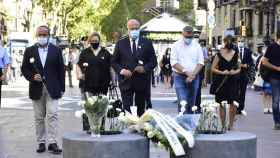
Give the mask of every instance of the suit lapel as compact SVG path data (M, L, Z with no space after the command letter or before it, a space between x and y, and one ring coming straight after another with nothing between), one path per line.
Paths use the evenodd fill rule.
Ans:
M138 44L137 47L137 55L141 55L143 47L143 41L144 43L143 38L139 38Z
M37 68L42 69L43 69L43 67L40 57L38 49L38 48L37 44L34 48L34 57L37 62L38 60L38 65L39 67Z
M48 48L48 52L46 58L44 69L47 67L49 62L48 62L52 52L53 52L52 49L53 49L52 44L49 44Z
M132 54L131 45L129 38L126 39L126 43L125 46L127 51L128 49L128 53L131 57L133 53Z

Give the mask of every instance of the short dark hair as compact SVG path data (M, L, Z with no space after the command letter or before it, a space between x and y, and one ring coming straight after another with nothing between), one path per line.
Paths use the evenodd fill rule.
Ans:
M42 27L47 29L48 31L49 36L51 31L50 28L46 25L42 25L37 28L42 28Z
M191 26L186 26L183 28L183 32L193 32L193 27Z

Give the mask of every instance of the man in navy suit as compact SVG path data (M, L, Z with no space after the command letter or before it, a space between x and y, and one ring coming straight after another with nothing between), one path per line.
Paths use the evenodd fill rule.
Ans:
M40 153L44 152L46 149L46 136L48 136L48 144L49 142L48 150L54 154L59 154L63 151L57 146L57 137L58 115L58 99L60 99L65 91L65 73L62 52L59 48L49 42L50 30L47 26L40 26L37 30L36 35L38 42L34 45L30 47L26 48L24 55L23 62L21 69L23 75L29 82L29 96L33 103L35 115L35 122L37 141L39 145L37 152Z
M140 29L139 31L140 24L137 20L133 19L128 21L127 25L129 36L121 39L117 42L111 62L114 69L119 76L119 86L121 93L123 103L125 110L130 111L130 106L133 106L133 99L135 96L135 104L137 107L137 113L140 117L145 111L145 104L146 92L150 85L150 74L153 69L157 66L157 61L154 49L151 41L140 37Z
M239 54L241 61L241 70L239 83L240 87L239 95L239 106L237 111L239 115L240 114L246 115L246 111L244 110L245 106L245 99L248 82L249 82L250 68L251 67L254 65L252 57L252 51L248 48L245 47L245 45L244 41L240 40L238 43L238 48Z

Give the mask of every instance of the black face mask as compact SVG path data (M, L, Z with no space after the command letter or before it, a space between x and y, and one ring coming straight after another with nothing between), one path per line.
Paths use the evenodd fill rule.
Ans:
M225 48L229 49L233 49L234 47L235 46L231 43L229 43L225 45Z
M97 49L98 48L100 43L91 43L91 47L94 49Z

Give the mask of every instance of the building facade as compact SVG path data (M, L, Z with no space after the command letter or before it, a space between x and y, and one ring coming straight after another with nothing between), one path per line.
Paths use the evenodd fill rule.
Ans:
M231 34L239 38L244 38L248 46L252 48L255 48L257 44L266 41L267 37L274 39L278 28L279 28L279 0L216 0L215 3L216 7L215 11L216 23L213 33L213 39L212 45L215 46L222 44L222 40L226 34Z
M7 34L7 25L6 23L7 15L3 5L3 1L1 0L0 1L0 34L1 38L5 37L3 36Z

